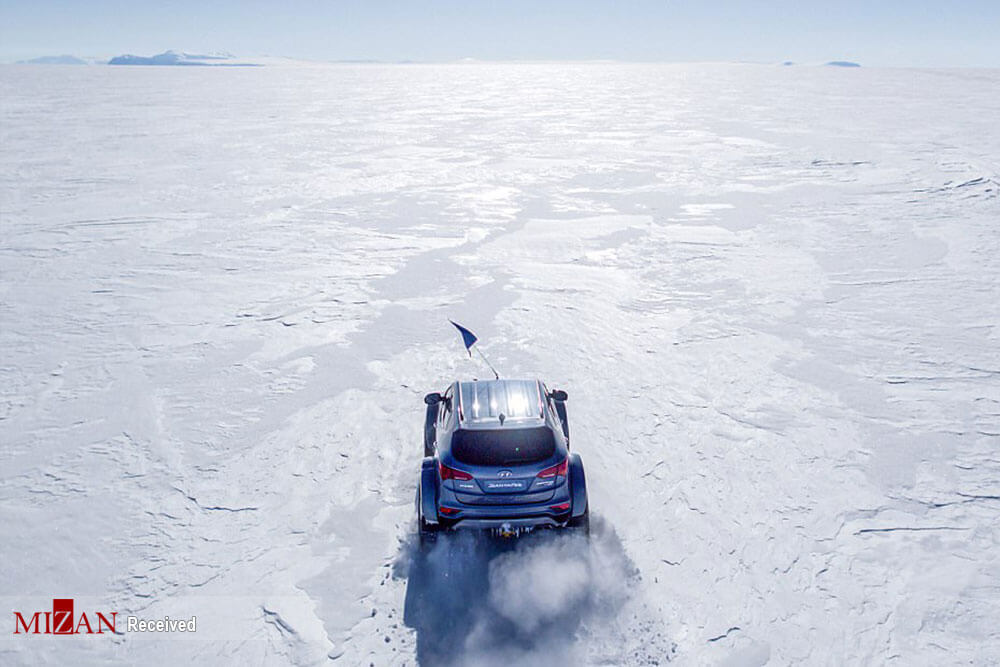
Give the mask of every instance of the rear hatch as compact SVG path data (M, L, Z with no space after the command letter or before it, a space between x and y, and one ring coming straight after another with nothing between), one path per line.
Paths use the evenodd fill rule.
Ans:
M458 430L453 434L451 455L473 475L473 480L457 481L454 486L459 501L467 504L486 505L521 504L544 502L552 498L557 481L554 476L543 478L537 476L550 464L555 452L555 440L548 426L526 428L511 428Z

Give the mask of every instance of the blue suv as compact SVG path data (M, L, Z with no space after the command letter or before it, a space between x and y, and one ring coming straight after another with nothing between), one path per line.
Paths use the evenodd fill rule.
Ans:
M573 528L589 534L589 511L583 463L578 454L570 452L565 390L548 391L541 381L500 379L483 381L456 381L443 393L429 393L425 398L424 456L417 496L417 514L421 544L433 538L442 530L469 528L484 530L501 537L513 537L540 527Z

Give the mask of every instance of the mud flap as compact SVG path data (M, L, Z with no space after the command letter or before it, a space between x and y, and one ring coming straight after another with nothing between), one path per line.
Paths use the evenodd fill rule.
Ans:
M418 500L419 506L419 518L428 526L436 527L438 523L437 504L437 474L435 460L431 457L423 458Z
M569 471L569 478L572 501L571 518L576 519L581 517L588 512L588 502L585 475L582 459L579 454L574 452L570 454Z

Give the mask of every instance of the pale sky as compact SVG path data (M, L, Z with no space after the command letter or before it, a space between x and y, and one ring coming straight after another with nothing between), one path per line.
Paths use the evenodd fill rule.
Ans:
M751 2L744 0L689 1L507 0L318 1L265 2L257 0L112 1L0 0L0 61L61 54L108 57L125 53L150 55L169 49L192 51L227 51L243 57L269 55L321 60L352 59L442 61L470 58L497 60L752 61L757 62L853 60L868 66L1000 66L1000 0L931 1L921 0L857 0Z

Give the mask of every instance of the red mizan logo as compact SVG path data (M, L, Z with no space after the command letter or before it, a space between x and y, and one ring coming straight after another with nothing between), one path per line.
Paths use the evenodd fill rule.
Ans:
M14 611L15 623L14 634L41 634L64 635L87 634L105 634L105 630L115 634L115 627L117 612L110 612L110 619L104 614L96 611L91 618L83 611L75 619L74 612L74 599L53 599L52 611L36 612L27 619L19 612ZM92 623L96 624L96 629Z

